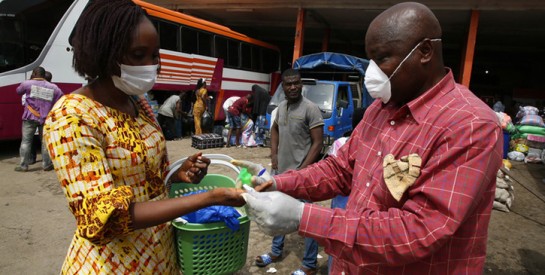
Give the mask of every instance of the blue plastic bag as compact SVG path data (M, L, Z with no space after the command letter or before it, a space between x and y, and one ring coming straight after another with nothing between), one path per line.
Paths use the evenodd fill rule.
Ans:
M224 222L231 230L235 231L240 228L240 222L238 219L241 215L234 207L228 206L217 205L215 206L211 206L197 210L197 211L181 216L181 218L191 223L203 223ZM184 195L185 196L206 192L208 190L197 190L199 191L190 192Z

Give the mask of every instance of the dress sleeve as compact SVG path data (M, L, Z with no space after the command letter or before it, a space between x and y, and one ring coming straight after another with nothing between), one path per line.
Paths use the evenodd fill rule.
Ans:
M46 121L44 129L44 138L64 193L68 201L70 210L76 218L78 234L96 244L105 244L117 236L126 234L132 230L132 222L129 212L129 206L134 197L130 186L115 186L104 150L104 138L95 121L89 114L89 110L85 110L72 106L66 106L66 99L59 107L52 110Z

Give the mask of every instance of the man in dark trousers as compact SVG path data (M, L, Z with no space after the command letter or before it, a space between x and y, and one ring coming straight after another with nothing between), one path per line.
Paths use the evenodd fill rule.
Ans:
M293 69L286 69L282 75L282 85L286 99L279 104L277 114L273 121L271 132L271 156L272 168L278 174L291 170L298 170L304 168L318 160L323 144L323 119L319 107L309 100L302 96L302 84L300 72ZM297 275L306 275L317 274L317 262L318 244L314 239L307 237L305 241L305 249L301 268L291 273ZM273 237L271 252L257 257L256 265L265 266L280 259L282 255L285 237L284 235L278 235ZM286 211L293 211L296 209L286 209Z
M240 140L241 142L242 128L241 114L247 112L247 108L252 99L252 94L247 94L235 101L232 105L228 107L227 112L230 127L229 128L227 136L227 143L226 147L231 147L230 141L234 129L235 132L235 144L237 147L241 147Z
M51 83L45 79L46 75L46 70L42 67L36 67L31 74L31 79L22 82L16 90L17 94L25 97L25 107L22 118L23 122L22 129L22 139L20 149L20 156L21 158L20 165L15 168L15 171L24 172L28 171L28 167L32 162L31 149L35 132L38 131L41 141L42 137L43 124L47 115L55 103L63 94L61 90L55 84ZM42 142L41 150L42 154L42 166L44 171L49 171L53 169L53 165L49 156L47 149Z
M264 128L266 117L266 112L268 104L271 98L270 94L265 89L255 83L252 87L253 97L252 119L255 123L256 144L263 145L264 139L264 134L265 128Z

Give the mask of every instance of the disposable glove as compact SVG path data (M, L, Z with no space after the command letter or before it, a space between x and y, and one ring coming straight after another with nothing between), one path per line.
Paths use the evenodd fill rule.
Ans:
M246 185L242 186L248 191L242 195L246 202L250 218L255 221L263 232L271 236L283 235L297 231L302 217L304 207L304 203L290 196L278 191L268 192L258 192Z
M265 190L268 191L273 191L277 190L276 187L276 183L273 177L269 173L262 165L248 161L240 160L231 160L231 164L244 168L246 168L248 172L252 175L252 183L254 187L256 187L269 181L269 179L273 183L270 187ZM237 181L237 187L239 184ZM239 179L236 180L239 181Z

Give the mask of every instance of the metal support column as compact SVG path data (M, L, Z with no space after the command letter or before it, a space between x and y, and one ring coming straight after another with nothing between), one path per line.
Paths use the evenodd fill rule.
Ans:
M293 54L292 65L295 61L295 60L301 56L303 52L304 38L305 13L305 11L303 8L299 8L297 19L297 22L295 35L294 50Z
M472 10L469 29L466 47L464 53L462 57L463 60L461 66L460 78L459 82L465 86L469 88L471 78L472 68L473 65L475 48L477 32L479 21L480 12L477 10Z

